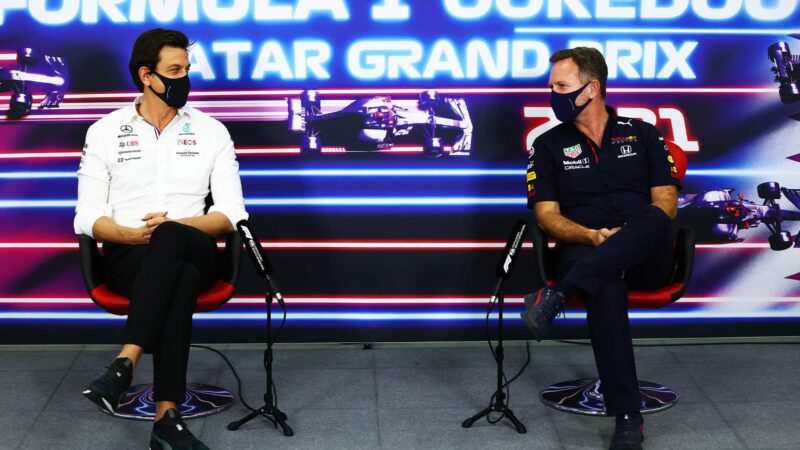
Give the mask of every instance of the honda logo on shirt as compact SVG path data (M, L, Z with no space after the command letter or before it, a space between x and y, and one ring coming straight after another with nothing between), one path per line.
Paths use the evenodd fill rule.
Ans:
M633 149L631 145L624 145L620 146L620 153L617 157L618 159L623 158L635 156L637 155L637 153L633 151Z

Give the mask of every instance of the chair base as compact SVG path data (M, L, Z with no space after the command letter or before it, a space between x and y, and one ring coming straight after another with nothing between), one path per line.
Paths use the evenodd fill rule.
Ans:
M178 411L184 419L200 418L220 412L232 406L235 400L232 393L222 388L204 384L191 383L187 385L185 401L178 405ZM156 404L153 399L153 384L143 384L130 387L120 400L116 413L105 412L114 416L129 419L154 421L156 410Z
M606 416L603 396L600 392L600 378L593 379L581 379L564 382L552 385L542 391L539 397L544 404L558 410L584 415ZM640 412L644 414L653 413L665 410L673 406L678 401L678 396L671 388L654 383L640 380L639 387L642 399L642 406Z

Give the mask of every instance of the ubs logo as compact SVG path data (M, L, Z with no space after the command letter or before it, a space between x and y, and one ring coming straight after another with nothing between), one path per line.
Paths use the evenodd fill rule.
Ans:
M138 140L134 140L130 141L120 141L118 145L120 148L131 147L136 147L139 145Z
M120 127L120 131L124 133L131 133L133 130L132 126L125 124L127 125L123 125Z

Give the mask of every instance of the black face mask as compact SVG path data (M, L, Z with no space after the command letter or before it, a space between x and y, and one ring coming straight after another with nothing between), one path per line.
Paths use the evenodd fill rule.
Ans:
M577 98L586 88L591 83L588 83L575 91L565 94L557 93L554 91L551 92L551 106L557 119L564 122L574 121L577 117L588 105L592 99L587 100L583 105L577 106L575 102Z
M149 87L152 92L161 99L169 106L173 108L181 108L186 104L191 87L188 74L183 77L174 79L165 77L154 71L150 72L154 74L161 80L165 87L165 91L162 93L156 92L150 85Z

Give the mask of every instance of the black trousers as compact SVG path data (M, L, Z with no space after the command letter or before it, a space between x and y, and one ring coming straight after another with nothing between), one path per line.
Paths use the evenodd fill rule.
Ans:
M621 230L597 247L578 245L561 246L557 252L557 277L581 288L586 294L587 320L607 414L614 415L640 411L641 403L628 315L628 289L654 289L666 285L672 273L674 262L674 237L669 217L660 208L649 206L624 224Z
M215 242L207 235L198 229L175 222L165 222L156 228L148 245L125 245L105 243L103 247L106 281L111 290L131 300L125 332L125 343L138 345L153 355L154 369L154 400L159 401L173 401L181 404L185 400L186 378L193 314L199 293L211 286L216 279L219 254Z

